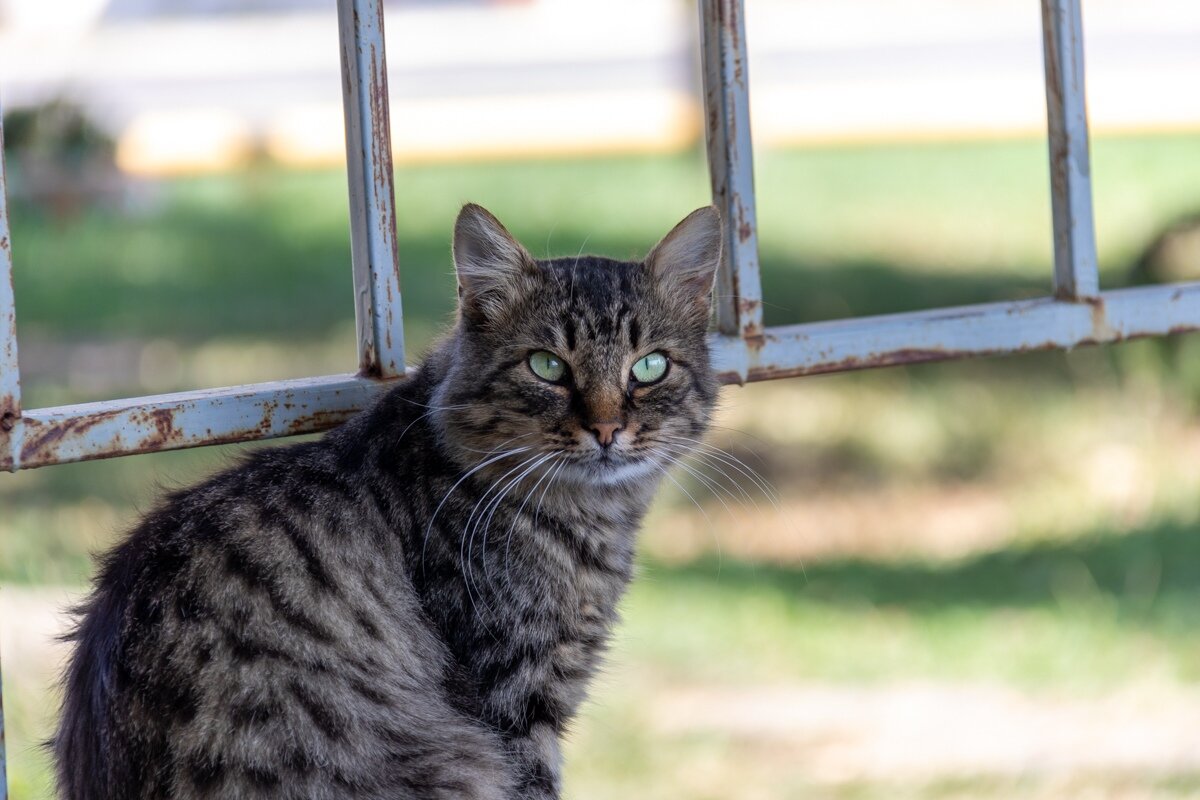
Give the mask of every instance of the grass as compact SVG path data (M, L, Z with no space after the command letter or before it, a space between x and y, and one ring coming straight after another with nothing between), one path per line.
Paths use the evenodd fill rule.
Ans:
M61 224L20 206L12 211L21 328L43 335L119 335L203 340L225 333L289 340L301 335L316 339L350 317L349 294L347 201L342 173L286 173L262 166L246 176L193 178L144 188L132 212L102 208ZM1035 140L989 143L828 148L760 153L757 163L763 271L770 323L779 323L1044 293L1049 286L1049 213L1043 145ZM571 254L582 248L623 257L640 254L691 208L707 202L707 183L698 153L674 156L476 165L407 166L397 172L397 215L407 316L420 333L441 322L453 298L448 235L457 206L470 199L492 208L537 253ZM1163 223L1200 205L1200 138L1182 137L1097 140L1093 157L1101 263L1109 283L1118 282L1133 256Z
M753 686L888 686L909 681L1003 685L1025 692L1102 698L1124 687L1150 685L1186 695L1200 677L1200 542L1194 509L1200 488L1197 343L1185 340L1172 350L1151 341L1069 354L1043 354L819 378L727 391L714 441L766 475L782 496L779 510L760 497L727 511L687 474L678 476L703 509L678 490L665 491L648 524L643 571L629 598L611 669L573 740L569 786L577 797L709 798L818 797L1184 797L1200 792L1200 778L1186 767L1155 773L1116 770L1090 774L955 774L893 782L853 775L817 780L798 764L821 763L815 743L796 750L719 731L664 732L648 709L674 691ZM184 179L138 187L127 208L96 209L59 221L27 206L11 209L26 406L348 370L354 362L344 176L333 172L290 173L263 166L247 174ZM1050 286L1050 241L1044 146L1039 140L824 148L760 153L756 163L767 321L774 324L1045 294ZM698 152L678 156L404 167L397 173L399 238L408 338L418 352L452 310L449 230L458 205L470 199L492 208L537 255L590 251L636 257L689 210L707 201L707 181ZM180 485L219 467L243 447L226 447L71 465L0 477L0 585L32 597L42 587L82 587L91 571L90 553L110 544L162 487ZM1099 139L1093 149L1100 259L1105 286L1120 285L1138 251L1158 229L1200 204L1200 136ZM47 731L52 655L38 645L5 674L13 797L40 797L46 786L45 761L29 744ZM131 367L107 360L105 346L133 354Z
M635 660L652 662L674 679L721 682L820 681L878 682L902 679L991 680L1026 686L1062 686L1083 692L1153 675L1184 684L1200 679L1200 537L1192 526L1168 524L1148 530L1115 534L1097 533L1067 542L1010 546L955 560L904 559L893 563L851 557L801 565L708 558L679 565L648 564L628 604L628 636Z

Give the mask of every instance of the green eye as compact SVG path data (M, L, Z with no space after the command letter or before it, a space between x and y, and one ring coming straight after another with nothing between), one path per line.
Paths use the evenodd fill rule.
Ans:
M633 379L638 383L647 384L657 382L665 376L668 366L668 358L664 353L656 351L635 362L631 370Z
M531 370L541 379L554 383L560 382L566 374L566 365L560 358L547 351L536 351L529 356L528 362Z

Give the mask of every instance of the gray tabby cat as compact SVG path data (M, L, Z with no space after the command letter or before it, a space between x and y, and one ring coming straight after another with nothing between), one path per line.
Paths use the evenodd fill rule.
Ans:
M54 750L63 800L230 798L546 799L560 796L560 737L582 702L617 617L617 605L631 576L635 534L665 465L696 444L705 431L717 390L706 342L710 292L721 249L719 216L711 206L690 214L638 264L590 257L537 261L483 208L468 204L458 216L453 244L461 301L456 326L420 367L377 403L319 441L254 452L237 466L170 497L104 558L93 594L81 611Z

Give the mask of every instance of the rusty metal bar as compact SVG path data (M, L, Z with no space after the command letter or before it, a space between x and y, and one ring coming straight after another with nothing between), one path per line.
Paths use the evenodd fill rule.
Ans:
M12 432L18 423L20 415L20 387L15 318L15 303L12 278L11 240L7 209L7 189L4 152L3 111L0 107L0 462L12 451ZM7 799L6 746L3 705L3 691L2 670L0 670L0 800Z
M6 740L3 707L3 690L2 671L0 671L0 800L6 800L7 796L7 774L6 751Z
M1084 303L1051 299L989 304L771 328L754 340L719 334L712 335L715 367L722 382L735 383L988 355L1059 349L1200 330L1200 284L1194 283L1115 290ZM12 470L138 453L317 432L343 422L394 383L354 375L342 375L27 411L16 426L15 458L0 466Z
M13 286L13 269L10 232L7 209L7 189L3 147L3 129L0 121L0 463L11 452L13 439L12 433L18 424L21 413L20 377L16 333L16 316Z
M716 283L717 328L721 333L753 339L762 335L762 295L759 271L756 207L748 90L748 57L743 0L701 0L700 7L707 150L713 201L722 212L726 248Z
M1081 299L1094 297L1099 290L1090 171L1089 138L1086 108L1083 38L1080 0L1042 0L1043 43L1048 119L1048 136L1054 237L1055 295L1062 299Z
M342 423L395 383L357 375L330 376L178 393L26 411L15 428L13 448L0 459L0 468L12 471L48 465L197 446L273 438L320 431Z
M759 347L739 337L715 336L712 343L716 370L726 384L990 355L1010 354L1116 342L1134 338L1175 334L1200 330L1200 282L1113 290L1085 302L1060 301L1052 298L1006 303L986 304L768 328Z
M3 690L2 671L0 671L0 800L6 800L7 796L7 776L6 753L6 741L3 708Z
M382 0L337 0L341 54L356 321L359 347L359 370L364 375L387 378L403 375L405 367L392 159Z

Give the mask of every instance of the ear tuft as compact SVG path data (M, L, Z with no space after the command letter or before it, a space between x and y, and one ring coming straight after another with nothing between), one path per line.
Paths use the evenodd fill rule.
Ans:
M722 252L722 231L720 214L714 206L707 206L696 210L675 226L651 251L645 261L660 286L670 292L683 294L698 305L707 308L710 302L711 293Z
M486 319L493 319L501 315L520 293L523 277L530 275L536 270L536 262L525 249L506 229L495 216L479 205L468 203L461 210L456 220L453 244L453 257L458 278L460 300L463 312Z

